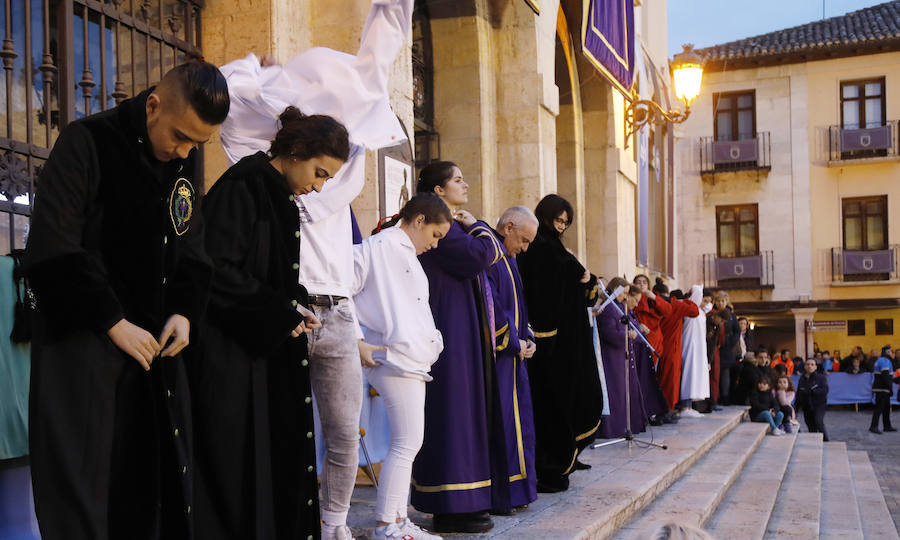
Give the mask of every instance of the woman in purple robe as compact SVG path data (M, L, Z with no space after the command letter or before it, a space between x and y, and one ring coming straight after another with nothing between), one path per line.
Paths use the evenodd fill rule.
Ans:
M636 367L633 345L638 338L636 331L622 322L622 316L619 310L624 311L629 284L622 278L616 277L607 284L607 295L622 285L627 289L614 300L619 309L608 306L598 315L598 330L600 339L604 372L606 376L610 414L601 424L599 437L612 438L624 437L629 426L626 416L626 387L630 389L630 430L632 434L644 431L646 424L646 416L641 401L641 386ZM626 371L626 343L630 350Z
M426 389L424 442L413 466L411 502L418 511L435 514L433 530L439 532L482 533L494 526L489 513L492 506L489 411L493 408L493 381L486 380L493 369L483 340L484 300L478 288L478 278L502 256L496 240L487 236L471 236L456 220L437 248L420 255L420 261L429 281L430 303L436 327L443 335L444 349L432 367L432 380ZM433 162L421 170L417 191L436 193L448 206L455 217L473 223L475 218L459 207L467 202L467 186L459 168L451 162ZM488 351L493 349L493 336L489 334Z

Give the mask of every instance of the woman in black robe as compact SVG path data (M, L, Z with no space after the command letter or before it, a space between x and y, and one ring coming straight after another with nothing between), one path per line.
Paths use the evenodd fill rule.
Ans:
M577 455L594 439L602 414L602 393L597 363L594 354L587 308L595 303L597 295L596 280L562 244L561 235L572 223L574 215L571 205L559 195L548 195L536 206L535 213L539 221L538 235L527 251L517 257L531 324L536 338L537 352L528 362L536 431L536 464L539 492L557 492L568 488L568 475L575 469L588 467L577 462Z
M280 117L281 127L268 153L259 152L241 159L218 180L204 200L207 252L214 266L208 318L194 350L189 373L194 404L195 444L195 530L197 539L295 539L318 538L320 533L312 407L305 332L320 325L307 309L307 291L298 281L300 234L296 195L319 191L349 157L348 131L330 116L304 116L295 107L288 107Z

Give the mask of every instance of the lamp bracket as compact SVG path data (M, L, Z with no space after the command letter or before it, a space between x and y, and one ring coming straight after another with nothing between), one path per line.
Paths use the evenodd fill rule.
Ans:
M686 102L684 111L674 110L666 110L652 100L634 100L625 108L625 119L628 130L626 137L626 141L638 130L644 126L650 124L662 124L666 122L681 123L685 121L690 114L690 107Z

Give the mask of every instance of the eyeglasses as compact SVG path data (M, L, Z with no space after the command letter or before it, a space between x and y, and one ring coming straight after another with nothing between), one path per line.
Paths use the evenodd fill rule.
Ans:
M570 224L567 220L558 217L554 219L554 224L555 224L562 227L563 228L567 228L571 225Z

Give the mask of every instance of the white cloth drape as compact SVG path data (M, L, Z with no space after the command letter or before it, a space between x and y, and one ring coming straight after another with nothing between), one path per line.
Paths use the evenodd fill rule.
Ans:
M705 309L700 309L699 316L692 318L684 318L682 341L682 362L681 399L701 400L710 397L709 377L706 336L706 313ZM700 306L703 296L703 287L699 285L693 285L690 300Z

